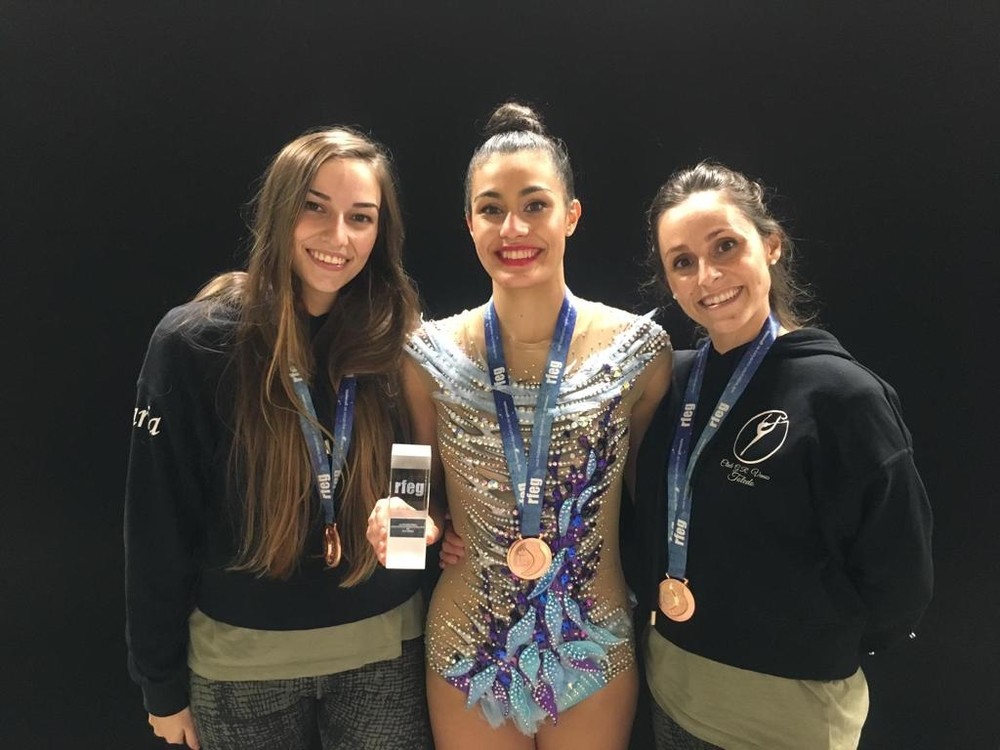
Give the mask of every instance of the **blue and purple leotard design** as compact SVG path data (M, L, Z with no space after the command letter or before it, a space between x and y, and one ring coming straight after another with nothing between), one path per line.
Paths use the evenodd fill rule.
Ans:
M534 734L542 720L558 721L559 714L592 694L635 663L629 600L618 557L617 525L623 470L628 448L628 421L635 394L633 385L650 362L668 345L668 338L652 320L580 300L581 312L554 416L540 534L552 550L553 562L538 580L521 580L506 564L506 549L519 538L519 512L510 484L482 346L482 310L423 325L410 341L409 352L435 382L440 454L445 467L448 500L454 526L465 541L467 554L461 563L446 569L435 591L427 620L428 667L467 694L466 707L478 706L494 727L509 719L525 734ZM515 369L510 389L526 446L529 441L539 383L519 379Z

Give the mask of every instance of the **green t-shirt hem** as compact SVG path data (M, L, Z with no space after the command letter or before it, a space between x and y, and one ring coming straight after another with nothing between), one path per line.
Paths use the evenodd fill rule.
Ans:
M857 747L869 707L868 686L862 670L843 680L821 681L789 679L738 668L702 657L679 648L650 627L645 638L646 675L651 694L657 705L685 730L706 742L731 750L852 750Z
M408 600L390 611L352 623L310 630L270 631L243 628L216 621L196 609L189 618L188 666L193 672L206 679L224 681L251 681L321 676L349 671L376 662L398 658L401 654L401 643L423 635L425 613L422 595L418 592Z

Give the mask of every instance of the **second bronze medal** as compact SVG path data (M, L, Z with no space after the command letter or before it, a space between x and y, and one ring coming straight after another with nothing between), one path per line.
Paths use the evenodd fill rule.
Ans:
M527 537L517 541L509 547L506 556L508 567L519 578L526 580L534 580L543 576L548 570L552 562L552 555L551 550L547 543L538 537Z

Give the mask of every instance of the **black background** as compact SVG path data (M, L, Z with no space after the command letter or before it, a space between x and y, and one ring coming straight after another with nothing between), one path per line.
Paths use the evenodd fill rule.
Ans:
M241 212L271 154L309 126L356 123L390 145L398 162L408 223L407 264L434 316L485 300L489 289L464 230L461 181L480 126L493 105L513 95L536 103L573 154L585 215L567 253L569 283L577 294L639 311L652 305L637 294L644 244L643 210L672 169L713 156L778 188L776 207L798 240L804 274L817 288L824 325L899 391L935 512L936 595L916 641L865 662L873 700L863 748L1000 748L1000 586L997 582L996 378L989 364L997 320L998 76L1000 16L996 2L639 2L326 2L77 3L0 1L0 168L3 266L0 283L4 340L0 556L0 735L6 747L154 748L138 693L124 671L121 523L123 484L135 378L151 328L166 310L190 297L210 275L240 263L247 234ZM678 347L690 343L676 313L666 317Z

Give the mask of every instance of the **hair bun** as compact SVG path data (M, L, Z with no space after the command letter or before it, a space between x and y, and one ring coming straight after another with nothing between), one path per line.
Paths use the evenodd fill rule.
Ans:
M488 139L496 135L508 132L521 131L531 132L543 136L547 136L546 130L539 115L529 106L513 101L509 101L497 107L490 117L483 131L484 137Z

